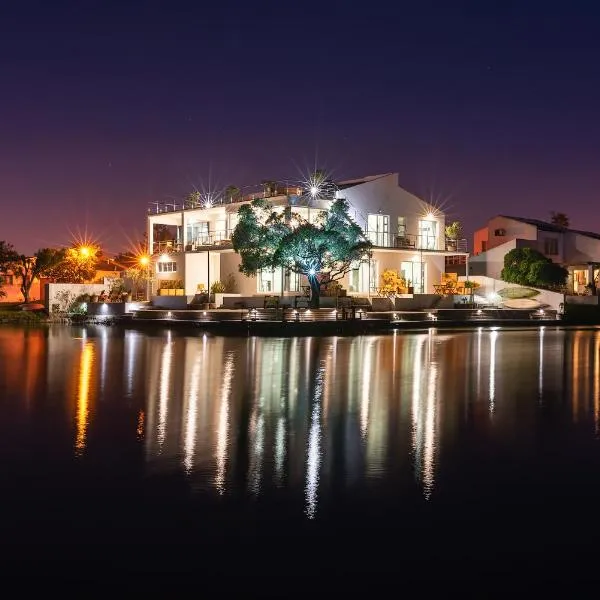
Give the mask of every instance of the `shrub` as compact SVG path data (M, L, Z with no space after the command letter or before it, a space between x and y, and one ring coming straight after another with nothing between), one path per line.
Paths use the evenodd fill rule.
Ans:
M216 281L211 285L210 290L211 294L221 293L225 293L226 287L224 283L220 281Z

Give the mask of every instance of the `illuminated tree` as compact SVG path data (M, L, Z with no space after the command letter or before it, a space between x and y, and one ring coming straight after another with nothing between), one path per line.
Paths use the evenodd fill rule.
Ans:
M327 211L314 223L310 223L288 208L277 213L265 199L258 199L238 210L239 220L232 237L233 247L241 256L240 271L247 275L255 275L261 269L283 268L307 277L311 292L311 304L316 307L319 303L321 281L331 282L342 278L356 264L370 259L371 244L365 237L361 228L348 215L349 203L344 199L335 200Z
M515 283L528 286L549 287L558 287L564 285L569 272L563 267L532 248L515 248L507 253L504 258L504 267L501 272L501 279L510 283Z
M381 292L387 296L392 297L397 295L403 293L406 286L406 280L399 274L397 270L391 269L385 269L381 275L381 284L382 282Z
M46 275L59 283L85 283L91 281L95 278L97 261L101 254L100 250L95 246L90 244L69 248L63 251L63 257L61 261L55 264L46 271Z

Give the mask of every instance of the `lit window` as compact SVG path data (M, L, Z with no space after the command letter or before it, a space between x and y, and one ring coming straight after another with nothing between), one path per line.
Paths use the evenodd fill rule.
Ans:
M177 263L175 262L162 262L162 261L157 263L158 271L160 273L165 273L176 272L177 270Z

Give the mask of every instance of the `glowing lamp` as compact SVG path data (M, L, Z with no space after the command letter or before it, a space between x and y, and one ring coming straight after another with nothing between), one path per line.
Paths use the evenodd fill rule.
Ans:
M316 186L314 185L310 187L310 193L312 197L314 197L318 194L319 190L320 189Z
M309 274L310 276L314 276L316 273L315 269L312 268L309 270Z
M146 266L149 264L150 260L150 258L149 257L144 255L139 258L139 262L142 266Z
M164 262L169 261L169 255L167 253L163 253L160 258L161 261Z
M90 248L86 246L83 246L79 248L79 252L82 257L86 258L90 256L91 252Z

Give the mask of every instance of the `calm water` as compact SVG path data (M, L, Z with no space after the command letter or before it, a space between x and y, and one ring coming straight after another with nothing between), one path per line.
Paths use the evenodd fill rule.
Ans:
M38 573L126 572L291 575L300 580L320 573L337 576L379 571L424 582L441 578L525 572L547 580L576 570L578 578L596 576L586 562L595 560L600 509L600 330L511 330L435 331L380 336L304 338L239 338L159 332L153 335L113 328L0 329L1 535L15 568L35 565Z

